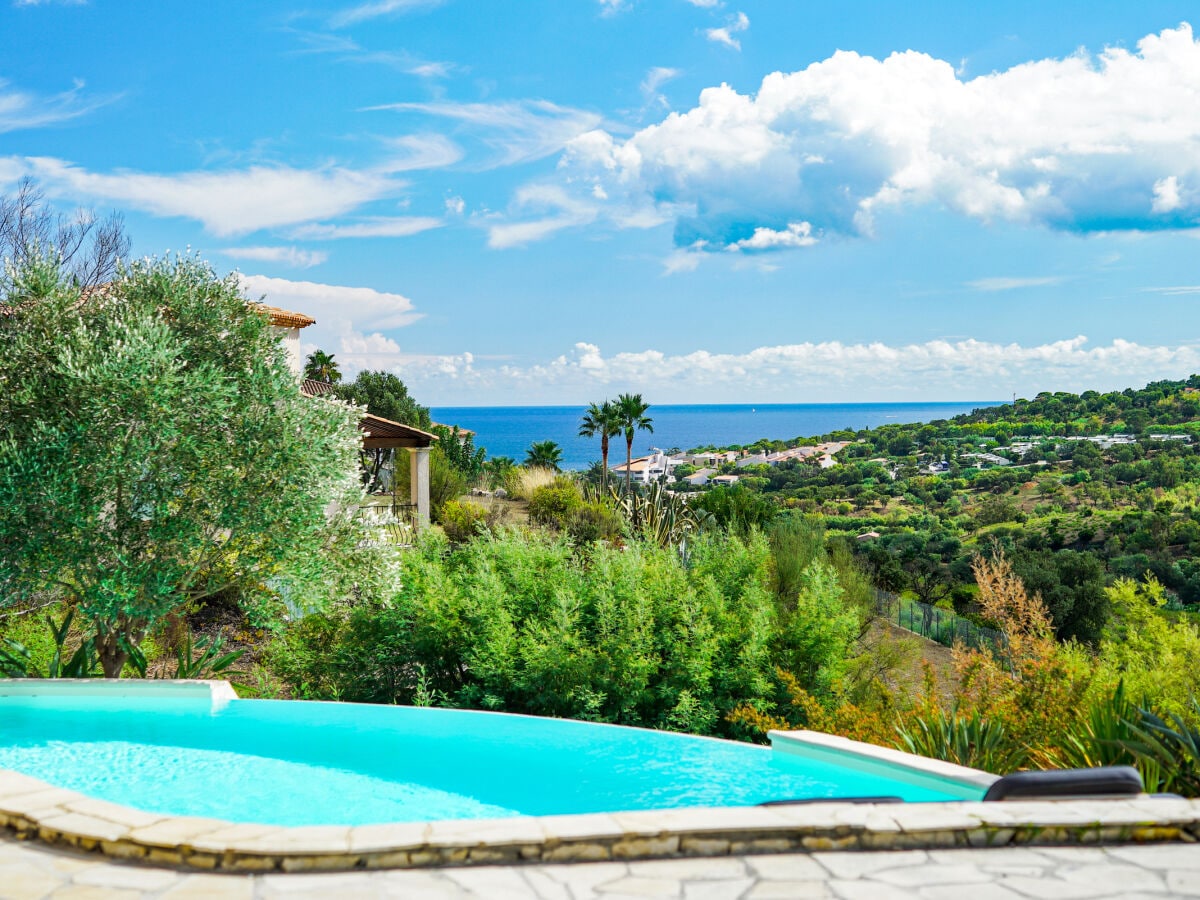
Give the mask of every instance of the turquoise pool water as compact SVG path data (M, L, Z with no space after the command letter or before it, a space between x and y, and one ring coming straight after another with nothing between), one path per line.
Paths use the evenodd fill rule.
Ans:
M962 786L937 786L899 771L891 777L753 745L651 731L560 720L465 711L290 701L234 700L215 710L207 700L146 698L0 698L0 766L96 797L155 812L284 825L342 824L559 814L701 806L750 805L777 799L896 795L914 801L962 799Z

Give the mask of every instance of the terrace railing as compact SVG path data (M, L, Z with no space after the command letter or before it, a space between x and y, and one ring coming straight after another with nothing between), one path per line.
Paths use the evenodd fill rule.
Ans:
M926 603L901 597L888 591L876 590L876 615L902 628L950 647L960 642L971 648L989 647L995 650L1002 650L1005 642L1003 634L998 630L977 624L949 610L942 609Z

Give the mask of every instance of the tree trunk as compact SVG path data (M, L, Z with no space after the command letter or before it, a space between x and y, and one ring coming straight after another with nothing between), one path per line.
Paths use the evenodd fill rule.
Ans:
M110 631L96 634L95 645L105 678L119 678L128 655L116 631Z
M608 455L609 451L609 436L604 434L601 441L602 459L602 492L606 494L607 490Z

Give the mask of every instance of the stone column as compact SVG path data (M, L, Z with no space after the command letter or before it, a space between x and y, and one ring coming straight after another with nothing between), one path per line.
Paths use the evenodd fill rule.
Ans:
M428 528L430 521L430 448L412 448L408 451L410 455L410 501L415 503L417 508L418 522L420 528Z

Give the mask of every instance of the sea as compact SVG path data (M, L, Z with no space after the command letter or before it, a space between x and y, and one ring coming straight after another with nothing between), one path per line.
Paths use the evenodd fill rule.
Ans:
M653 448L687 450L703 446L748 445L762 438L787 441L817 436L841 429L857 430L895 423L916 423L948 418L984 407L998 405L1001 401L909 403L651 405L647 414L652 421L653 433L638 432L633 445L634 456L645 455ZM553 440L563 449L563 469L582 470L600 459L599 439L577 436L584 406L515 406L511 407L439 407L430 409L434 421L475 431L475 446L486 448L489 457L508 456L520 463L533 441ZM624 459L624 437L612 438L610 463Z

